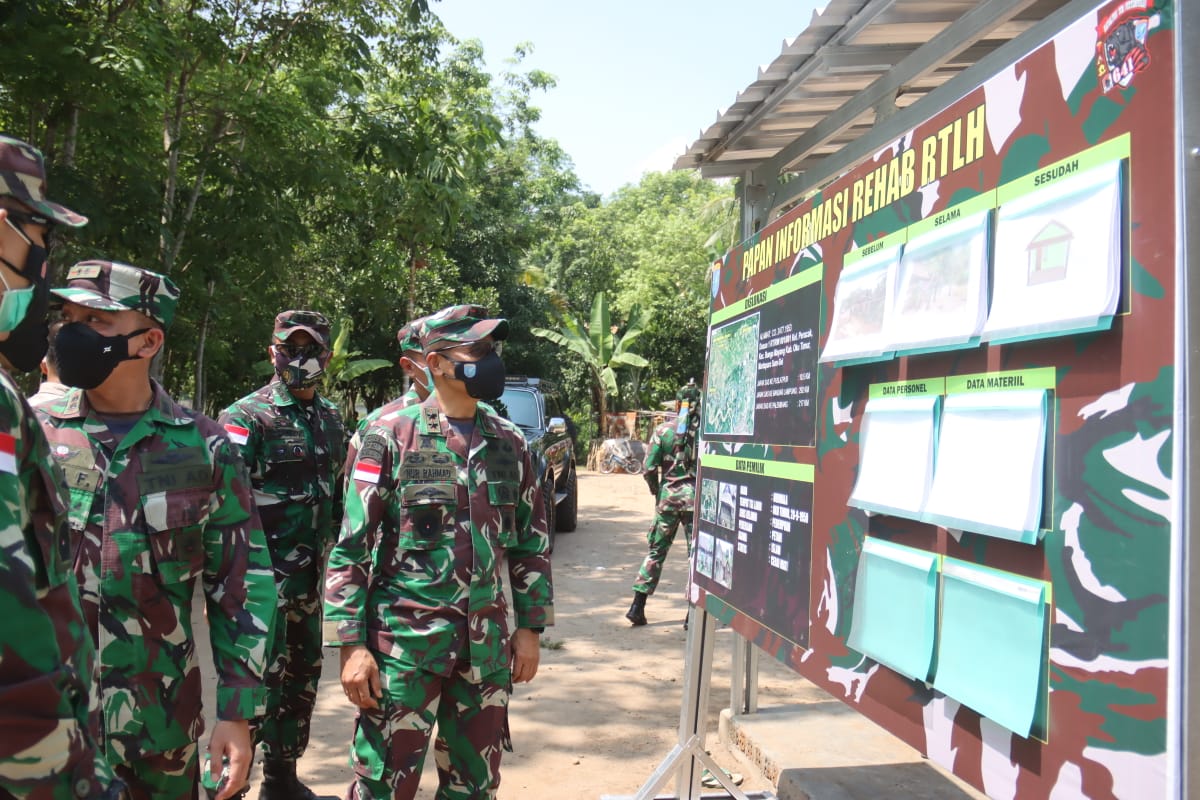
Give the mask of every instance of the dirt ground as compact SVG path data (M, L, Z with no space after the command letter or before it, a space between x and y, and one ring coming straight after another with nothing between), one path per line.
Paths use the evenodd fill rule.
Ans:
M652 518L652 500L640 475L579 473L579 527L574 533L558 535L553 561L557 622L544 634L541 666L534 682L516 687L509 710L514 752L504 754L500 800L596 800L604 795L633 795L666 756L677 740L683 679L686 554L681 531L657 590L646 605L650 625L634 629L624 619L637 569L646 551L645 535ZM317 794L341 798L349 781L348 748L355 713L339 689L336 651L328 648L309 749L298 770L301 777ZM771 784L739 754L728 753L716 736L719 711L729 705L729 667L734 637L728 629L718 631L709 707L708 748L719 765L744 776L743 790L772 789ZM759 688L761 705L782 704L802 680L770 659L763 659ZM438 779L430 752L418 798L432 800ZM202 664L207 664L207 697L211 699L211 661L202 642Z

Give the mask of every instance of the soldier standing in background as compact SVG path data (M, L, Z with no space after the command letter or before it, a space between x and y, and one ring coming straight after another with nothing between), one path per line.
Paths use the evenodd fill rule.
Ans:
M34 408L50 404L62 398L72 388L60 382L57 363L57 354L53 345L54 336L61 325L61 321L56 321L50 328L50 338L46 352L39 365L42 376L42 380L36 393L28 398L29 405Z
M201 682L191 627L192 600L198 578L203 580L217 681L216 723L208 746L215 773L227 757L230 774L217 800L233 797L244 786L252 755L248 720L265 713L265 659L275 612L275 589L270 559L241 456L215 421L177 405L150 376L151 359L160 352L180 295L172 281L154 272L115 262L85 261L70 268L66 287L52 292L66 302L55 340L62 382L82 389L37 412L70 492L69 520L76 553L75 568L87 623L98 648L103 745L109 762L139 800L189 800L195 797L198 772L197 741L202 729Z
M677 419L659 425L654 432L647 450L644 477L656 502L656 515L652 526L647 535L649 551L639 570L638 578L633 587L633 601L625 616L634 627L648 624L644 611L647 597L654 593L669 551L679 527L682 522L689 557L691 548L697 460L696 455L697 434L700 420L698 388L692 380L676 393ZM660 466L662 471L661 483L659 473Z
M52 224L81 228L87 219L46 199L42 153L23 142L0 135L0 329L0 517L0 683L0 796L37 800L58 800L122 796L96 743L99 713L89 714L89 699L94 701L95 651L82 614L76 581L71 573L72 548L66 523L66 498L37 419L7 371L14 368L26 372L36 368L47 348L49 282L46 241Z
M433 383L420 346L419 338L425 318L421 317L402 327L397 334L401 354L399 364L410 383L409 389L402 395L370 413L360 420L348 446L345 462L346 489L350 490L350 469L357 454L363 432L376 421L409 406L423 402L433 390Z
M496 796L502 749L509 749L507 707L512 683L532 680L539 665L539 633L553 621L549 542L536 475L522 433L478 400L501 394L505 370L494 343L507 335L507 321L487 318L485 308L456 305L427 318L420 340L437 390L420 405L406 408L368 428L354 463L341 537L331 553L326 582L325 642L341 648L342 686L359 711L351 750L355 779L347 793L349 800L413 799L434 723L438 729L436 751L439 780L437 800L479 800ZM506 562L517 628L510 640L501 568Z
M315 800L315 795L297 779L296 768L307 747L322 661L320 625L324 555L340 523L342 488L340 474L345 445L344 427L336 405L318 394L317 387L330 358L330 326L326 317L316 312L293 310L278 314L269 351L277 378L228 407L218 418L231 440L238 445L250 476L274 568L278 594L278 609L267 678L268 699L266 716L255 722L255 739L263 746L264 756L260 800Z

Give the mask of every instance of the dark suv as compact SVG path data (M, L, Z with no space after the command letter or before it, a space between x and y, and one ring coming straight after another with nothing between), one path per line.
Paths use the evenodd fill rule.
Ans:
M508 376L501 401L505 415L522 429L527 439L543 490L551 551L553 551L555 531L568 532L575 530L577 523L577 482L575 449L567 419L561 408L557 395L549 383L540 379L521 376Z

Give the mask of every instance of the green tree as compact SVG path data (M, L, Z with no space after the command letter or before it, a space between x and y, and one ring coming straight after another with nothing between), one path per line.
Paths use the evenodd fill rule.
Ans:
M633 351L633 346L642 332L641 313L635 308L630 314L623 334L617 335L618 327L612 324L606 294L600 291L593 300L590 322L586 323L572 313L565 312L560 315L561 327L557 330L533 328L533 335L544 338L578 356L590 373L598 430L602 431L609 400L619 398L616 370L622 367L642 368L650 365L647 360Z

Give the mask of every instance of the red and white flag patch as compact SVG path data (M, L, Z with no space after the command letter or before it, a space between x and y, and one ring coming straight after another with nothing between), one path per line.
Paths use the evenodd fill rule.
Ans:
M232 442L238 445L246 445L251 431L247 428L227 423L223 426Z
M378 484L381 473L381 467L377 464L359 462L355 464L352 476L354 480L374 484Z
M16 438L10 434L0 433L0 471L12 474L17 474L16 445Z

